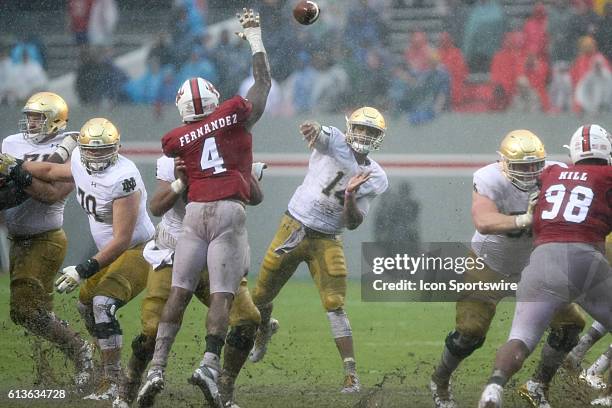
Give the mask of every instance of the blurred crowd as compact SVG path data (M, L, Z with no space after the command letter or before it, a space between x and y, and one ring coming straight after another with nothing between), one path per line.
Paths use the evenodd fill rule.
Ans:
M267 108L267 115L282 116L305 112L338 112L362 105L372 105L391 113L404 116L413 124L426 123L446 111L505 111L595 114L612 111L612 0L552 0L534 3L530 15L517 25L498 0L350 0L319 0L323 13L314 27L300 26L291 16L294 1L285 0L261 0L257 6L262 18L264 41L268 53L274 81ZM69 0L67 14L74 41L80 48L76 84L77 94L83 103L130 103L160 106L174 102L176 89L187 78L200 75L215 84L224 98L239 93L244 95L252 82L249 47L226 29L213 38L207 30L207 2L203 0L176 0L147 57L144 74L131 78L113 63L112 38L118 19L116 0ZM10 47L0 47L0 102L22 99L33 91L46 85L44 45L34 39L26 39ZM392 52L391 35L394 10L424 7L432 4L442 24L441 32L410 31L404 53Z

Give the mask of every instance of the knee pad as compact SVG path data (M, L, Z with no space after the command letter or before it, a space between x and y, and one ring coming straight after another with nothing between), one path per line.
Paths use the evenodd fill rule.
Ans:
M249 351L253 348L254 342L257 326L249 325L242 325L240 326L235 326L231 328L225 341L227 345L231 346L239 350L245 351Z
M344 296L343 296L339 294L325 294L323 300L323 304L324 308L328 311L333 311L341 309L344 305Z
M579 336L582 329L578 326L574 325L564 325L557 329L551 329L547 339L547 342L551 348L568 353L578 344L579 340Z
M94 330L96 339L108 339L109 337L122 334L119 322L116 318L116 313L119 307L122 305L120 301L116 299L104 296L95 296L93 300L93 312L95 323Z
M344 337L348 337L352 336L352 331L348 317L344 310L338 309L327 313L327 316L330 323L332 334L335 339Z
M445 344L448 349L455 357L463 359L468 357L476 350L480 348L484 343L486 337L476 337L464 335L455 330L449 333L445 340Z
M141 334L134 338L131 345L132 347L133 354L136 358L142 361L150 361L153 356L155 348L155 337L148 336L143 334Z

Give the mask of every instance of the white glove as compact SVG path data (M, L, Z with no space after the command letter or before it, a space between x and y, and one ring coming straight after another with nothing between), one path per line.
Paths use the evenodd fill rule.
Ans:
M263 162L256 162L252 164L252 175L254 176L257 181L261 181L263 177L263 170L267 168L267 164Z
M55 282L56 290L60 293L69 293L78 287L81 281L81 278L78 273L75 266L69 266L63 269L62 274Z
M526 214L522 214L515 216L515 224L517 228L524 229L529 228L532 224L533 218L532 214L528 213L524 213Z
M236 32L236 35L241 38L248 41L253 55L258 52L266 52L263 44L260 23L260 18L259 13L255 13L252 9L248 9L244 8L242 13L237 13L237 17L243 29L243 32Z

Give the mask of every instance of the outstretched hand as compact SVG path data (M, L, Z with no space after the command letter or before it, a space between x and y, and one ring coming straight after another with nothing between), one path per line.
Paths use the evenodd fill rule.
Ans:
M371 176L371 171L366 171L368 172L361 172L354 176L349 180L345 191L350 194L356 192L359 188L362 185L369 180Z
M259 13L255 13L252 9L243 8L243 13L237 13L236 16L238 18L241 25L243 29L256 28L260 28L260 18ZM246 32L236 32L235 34L243 40L248 40Z
M314 121L304 121L299 127L300 131L304 137L304 140L308 141L309 148L313 148L320 134L322 126L318 122Z

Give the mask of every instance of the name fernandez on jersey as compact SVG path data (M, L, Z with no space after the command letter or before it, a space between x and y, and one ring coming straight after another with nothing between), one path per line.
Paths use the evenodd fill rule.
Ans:
M238 114L234 113L234 114L219 118L213 121L204 124L180 137L180 146L182 147L202 137L227 126L233 125L238 123Z
M180 157L185 163L188 180L188 198L190 202L209 202L228 199L236 199L246 203L250 199L250 177L252 161L252 136L246 124L252 110L252 103L239 96L234 96L219 105L216 110L201 120L185 124L168 132L162 139L162 146L164 154L169 157Z

